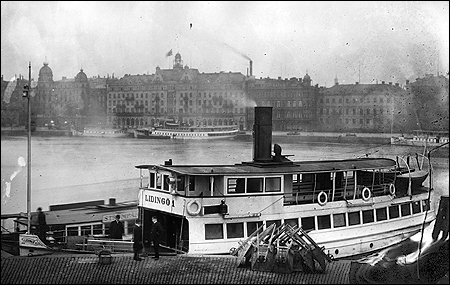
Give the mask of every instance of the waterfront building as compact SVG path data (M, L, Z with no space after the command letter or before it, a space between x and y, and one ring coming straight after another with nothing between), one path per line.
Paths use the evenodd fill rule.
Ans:
M313 131L316 127L316 99L319 93L319 85L311 86L311 77L307 74L302 78L291 77L288 81L287 77L283 81L280 76L276 79L267 78L253 79L249 79L247 85L247 93L250 100L254 102L255 106L269 106L273 107L273 131ZM249 128L253 125L253 119L254 115L251 108L249 108L248 116Z
M407 94L404 89L400 87L397 82L394 86L391 81L387 85L383 80L381 84L361 84L357 82L354 84L340 84L336 81L334 86L327 88L321 88L317 101L317 116L318 122L317 131L336 132L391 132L395 128L398 132L399 124L402 120L404 105L408 100L405 100Z
M417 78L414 82L407 82L406 87L406 91L411 99L412 98L411 107L416 117L412 118L412 124L409 129L416 130L440 131L449 130L449 79L438 73L436 76L432 74L425 74L425 76L421 78Z
M154 126L166 121L171 121L190 126L204 126L239 125L240 129L244 129L246 125L246 115L245 108L246 102L245 81L246 77L238 72L200 73L198 69L189 68L189 66L183 64L180 53L176 53L172 69L163 69L157 66L154 74L132 75L128 74L116 81L109 84L107 94L107 121L110 126L131 129Z
M1 81L1 127L13 127L24 126L27 121L27 101L22 95L23 90L23 86L28 84L28 79L23 78L23 76L15 77L11 80L5 81L2 74Z

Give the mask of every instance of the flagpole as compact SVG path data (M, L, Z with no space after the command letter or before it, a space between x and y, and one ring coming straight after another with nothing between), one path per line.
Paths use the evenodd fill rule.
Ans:
M31 235L31 106L30 102L31 92L31 62L29 62L29 70L28 91L27 95L28 105L28 138L27 169L27 214L28 220L27 227L27 233Z

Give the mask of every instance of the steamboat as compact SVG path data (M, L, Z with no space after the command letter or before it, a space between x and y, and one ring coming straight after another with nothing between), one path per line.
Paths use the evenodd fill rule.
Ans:
M139 216L143 223L144 236L149 236L151 229L151 217L156 215L166 230L161 242L165 246L185 253L198 254L233 254L243 241L253 237L258 230L285 224L301 229L330 257L341 258L370 253L400 242L418 233L422 227L435 220L434 192L432 185L423 185L432 168L430 164L426 171L423 163L427 158L423 155L417 169L411 166L413 160L401 157L396 160L388 158L363 158L336 160L292 161L289 155L284 155L280 146L274 143L272 154L272 107L255 107L255 123L253 129L253 160L229 165L214 164L210 165L175 165L170 158L162 164L144 164L135 166L140 172L138 203Z

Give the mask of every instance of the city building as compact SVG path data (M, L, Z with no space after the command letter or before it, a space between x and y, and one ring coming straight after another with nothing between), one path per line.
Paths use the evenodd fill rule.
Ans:
M131 75L129 74L108 85L107 98L107 123L112 127L129 129L154 126L166 121L171 121L191 126L239 125L240 129L246 129L246 112L245 108L247 99L245 87L246 78L243 74L234 72L206 73L200 73L197 69L189 68L186 64L184 68L180 53L176 53L172 69L161 69L158 65L154 74Z
M269 106L273 107L273 131L313 131L316 127L316 102L319 95L319 86L311 86L311 79L307 72L303 79L294 77L282 80L280 76L278 79L264 78L257 79L249 78L247 85L247 93L250 100L253 104L248 107L261 106ZM253 124L253 108L249 108L248 113L249 129Z
M23 76L15 77L15 75L13 79L5 81L2 74L1 81L1 127L15 127L24 126L27 122L27 109L28 107L26 98L22 97L23 91L23 86L29 84L28 79L23 78Z
M401 124L406 114L400 110L405 110L405 106L407 94L404 89L400 87L398 83L393 85L390 81L387 85L383 80L381 84L361 84L357 82L354 84L339 84L336 77L335 85L329 88L321 88L317 101L317 118L318 120L317 131L334 132L391 132L401 130Z

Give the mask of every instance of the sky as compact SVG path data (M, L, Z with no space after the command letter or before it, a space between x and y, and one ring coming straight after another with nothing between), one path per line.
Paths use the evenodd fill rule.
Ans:
M240 72L246 76L249 67L249 60L253 60L253 75L257 78L280 78L303 77L307 72L315 85L331 87L336 76L341 84L353 84L357 82L368 84L383 81L404 84L407 79L412 81L429 73L446 75L449 70L449 1L443 1L349 1L286 1L227 1L223 2L169 1L89 1L85 2L67 1L1 1L1 73L6 81L20 74L28 79L28 63L32 65L32 78L37 81L39 70L47 61L53 72L53 79L72 78L82 69L88 77L113 75L120 78L127 74L153 74L158 66L163 69L171 68L176 53L180 52L184 64L205 73L226 72ZM165 57L171 49L174 55Z

